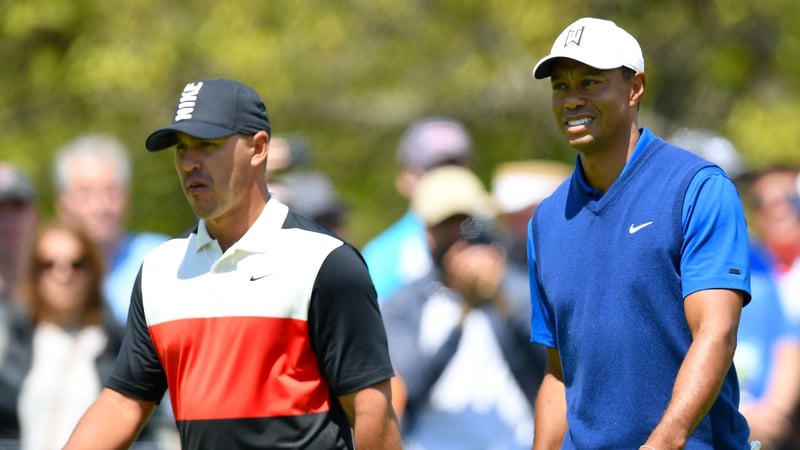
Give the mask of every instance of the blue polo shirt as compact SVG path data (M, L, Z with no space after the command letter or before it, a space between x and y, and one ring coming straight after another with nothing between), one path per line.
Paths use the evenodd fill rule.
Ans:
M684 297L699 290L706 289L715 281L713 275L705 268L719 266L717 259L730 256L715 252L703 252L701 246L713 248L718 248L717 243L726 233L720 227L736 227L735 217L723 217L722 214L731 214L730 209L720 209L719 205L739 203L740 199L734 185L720 167L707 167L699 171L689 185L683 207L682 223L686 247L683 252L681 261L683 292ZM640 138L624 168L620 176L633 164L656 137L648 128L642 128ZM577 157L574 175L578 184L590 198L597 200L603 195L600 191L589 186L584 177L580 157ZM535 261L534 243L529 238L528 242L529 268ZM533 303L539 300L535 289L531 289ZM736 259L745 260L749 258L748 254L736 255ZM749 303L750 294L746 293L745 304ZM703 236L703 239L688 239L693 236ZM705 222L710 218L715 218L713 223ZM534 322L532 332L537 328Z
M622 448L643 443L667 407L677 371L691 344L691 334L686 322L682 299L703 289L730 289L745 292L745 301L749 301L750 269L746 223L736 189L722 169L686 151L677 149L645 130L623 172L604 195L590 189L584 178L579 159L573 176L539 206L529 226L529 264L532 300L531 329L533 341L559 350L564 372L570 430L562 448L586 448L589 442L597 448ZM720 395L687 444L687 449L744 448L749 431L743 417L737 411L739 399L735 370L728 371Z

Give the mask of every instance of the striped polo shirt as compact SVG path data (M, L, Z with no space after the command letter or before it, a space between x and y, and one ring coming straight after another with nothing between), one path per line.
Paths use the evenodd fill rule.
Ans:
M108 387L135 398L158 401L168 387L183 448L352 448L352 430L336 398L392 377L385 335L372 282L362 258L355 249L320 226L273 199L268 201L261 215L241 239L223 253L201 220L195 229L158 247L146 257L133 291L126 338Z

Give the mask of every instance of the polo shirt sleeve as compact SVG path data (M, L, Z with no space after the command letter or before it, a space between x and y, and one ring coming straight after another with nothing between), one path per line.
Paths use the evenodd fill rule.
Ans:
M745 293L745 305L750 301L750 270L749 241L746 221L742 205L734 184L719 167L707 167L702 169L695 175L688 188L684 199L682 224L684 240L681 255L681 279L684 298L697 291L708 289L725 289L738 290Z
M309 311L309 331L311 342L318 359L321 372L337 396L351 393L392 377L393 370L389 355L386 335L377 300L377 296L366 265L358 252L351 246L344 244L331 252L320 268L313 291Z
M143 400L160 402L167 388L167 380L154 346L146 322L142 301L141 281L142 273L140 268L134 285L128 315L128 320L125 334L115 366L107 383L107 387L128 396Z
M555 337L555 324L553 320L552 312L548 307L543 296L537 274L535 252L534 237L535 233L534 226L534 216L529 220L527 245L528 271L530 288L531 308L531 341L552 348L556 348Z

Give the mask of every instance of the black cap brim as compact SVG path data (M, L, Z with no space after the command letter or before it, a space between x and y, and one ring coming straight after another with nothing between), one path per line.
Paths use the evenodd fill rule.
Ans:
M553 65L557 57L548 56L539 61L534 68L533 73L533 77L536 79L542 79L550 77L552 72Z
M162 150L173 146L178 143L176 132L180 132L198 139L221 139L235 134L237 130L233 130L199 121L184 121L156 130L147 137L145 144L147 150L153 152Z

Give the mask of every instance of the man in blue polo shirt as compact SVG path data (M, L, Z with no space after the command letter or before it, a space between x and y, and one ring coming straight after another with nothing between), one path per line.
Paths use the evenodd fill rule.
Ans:
M585 17L569 25L554 42L550 54L537 63L533 72L535 79L551 78L552 107L559 129L578 154L574 173L551 196L542 202L531 220L528 239L532 305L532 340L548 347L548 366L536 403L534 448L650 449L748 449L749 428L738 409L739 395L737 376L732 363L741 308L750 300L748 239L744 213L734 186L722 169L687 151L673 146L638 125L638 109L645 92L644 56L636 39L611 21Z

